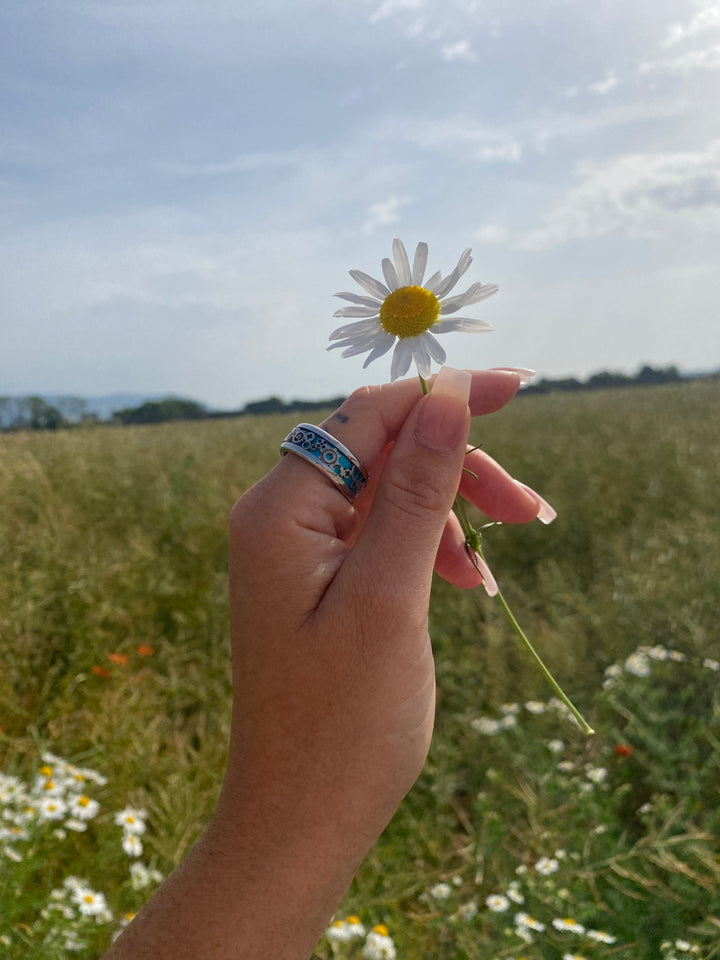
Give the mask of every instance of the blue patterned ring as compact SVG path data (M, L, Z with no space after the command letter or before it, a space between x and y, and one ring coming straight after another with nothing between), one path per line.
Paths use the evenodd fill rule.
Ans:
M340 442L320 427L305 423L300 423L290 432L281 445L281 454L293 453L303 458L321 470L351 502L367 484L367 477L356 457Z

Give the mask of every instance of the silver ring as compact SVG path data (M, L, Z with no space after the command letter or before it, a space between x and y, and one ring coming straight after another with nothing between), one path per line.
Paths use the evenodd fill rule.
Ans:
M294 453L320 469L351 502L367 484L367 476L356 457L339 441L320 427L305 423L300 423L290 432L281 445L281 454Z

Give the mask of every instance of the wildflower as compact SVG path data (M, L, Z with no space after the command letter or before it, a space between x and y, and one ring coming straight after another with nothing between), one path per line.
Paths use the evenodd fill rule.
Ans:
M547 743L547 747L551 752L556 754L561 753L564 749L564 743L558 739L552 739Z
M40 819L46 821L54 821L63 819L67 811L67 807L65 803L62 799L51 796L42 798L39 804L39 809Z
M586 776L592 783L599 784L604 783L607 778L607 769L604 767L596 767L588 766L586 769Z
M380 924L374 927L368 934L362 951L362 955L365 960L395 960L396 956L396 950L393 942L389 935L388 929L384 925Z
M130 865L129 872L131 880L131 884L134 890L139 890L143 889L153 882L159 883L163 880L162 875L159 871L149 868L143 863L136 861Z
M509 884L506 894L507 898L517 905L523 905L525 901L523 894L519 891L519 885L515 880Z
M562 960L585 960L585 958L577 954L573 954L565 953L562 958Z
M352 915L346 918L346 926L352 938L365 936L365 929L359 917Z
M140 644L137 648L137 652L139 656L144 657L149 657L153 655L155 651L153 647L149 645L145 644Z
M468 921L472 920L477 914L478 910L478 906L477 902L473 900L461 905L454 916L457 919Z
M346 922L342 920L335 920L326 931L326 937L330 940L336 942L349 942L352 938L352 936L348 930L348 926Z
M92 669L92 673L97 676L103 679L107 679L111 676L111 672L108 668L97 665L93 665Z
M692 948L692 944L690 942L680 939L675 941L675 948L683 952L690 952Z
M484 716L471 721L470 726L477 732L484 735L493 735L501 731L502 727L500 721Z
M88 827L87 823L81 819L71 818L66 820L64 825L66 829L68 829L78 833L87 831Z
M544 713L546 709L546 704L542 701L533 700L525 702L524 706L527 711L535 715L539 715Z
M114 652L110 652L108 655L108 659L114 664L122 666L127 664L129 659L128 654Z
M716 672L720 671L720 661L715 660L710 658L706 658L703 662L703 667L711 670Z
M542 857L535 865L537 872L544 876L548 876L556 872L559 868L558 859Z
M627 757L631 756L634 752L634 748L630 745L622 744L616 744L614 749L617 756L622 757Z
M586 936L590 939L600 943L611 944L615 943L617 938L601 930L587 929L586 932Z
M81 914L88 916L98 916L107 912L107 905L104 895L96 892L87 887L82 887L74 890L72 894L72 900L77 904Z
M519 704L514 702L502 704L500 708L500 712L505 715L516 715L520 712L521 708Z
M126 833L140 835L144 833L146 828L145 821L147 814L145 810L127 807L115 814L114 821L115 825L122 826Z
M542 932L546 929L546 925L524 912L521 912L515 915L514 920L517 927L525 928L537 931Z
M580 935L584 933L586 928L571 918L557 918L552 920L552 926L559 931L570 931Z
M499 729L502 730L515 729L518 725L517 717L513 714L506 714L498 721Z
M426 243L418 243L411 269L405 247L397 238L393 242L393 261L387 258L381 262L385 284L358 270L351 270L350 275L369 296L340 292L336 296L354 305L336 311L335 317L357 318L355 322L339 327L329 337L334 342L328 349L341 348L343 357L368 353L364 367L387 352L395 345L391 366L391 381L403 376L414 362L421 377L430 377L432 360L442 365L447 357L434 335L457 331L482 332L490 330L491 326L483 320L460 317L441 319L468 305L480 302L498 291L497 285L475 283L463 294L447 296L472 262L469 248L463 252L455 269L443 280L438 272L423 285L428 249Z
M636 652L627 657L625 661L625 671L639 677L646 677L650 675L651 670L648 658L644 653Z
M510 900L505 895L492 894L487 897L485 901L486 905L492 912L499 913L504 913L510 908Z
M575 768L575 764L571 761L560 761L557 765L557 769L562 773L569 773L573 772Z
M73 816L81 820L90 820L96 815L99 809L99 802L84 795L80 795L72 798L70 802L70 811Z
M436 900L441 901L447 900L450 896L452 892L450 885L446 883L436 883L429 891L430 895Z
M142 842L137 834L126 832L123 837L122 846L123 851L130 857L137 857L141 855L143 851L143 847Z

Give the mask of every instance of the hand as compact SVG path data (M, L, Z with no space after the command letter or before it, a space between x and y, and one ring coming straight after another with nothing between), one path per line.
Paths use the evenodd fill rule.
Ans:
M544 502L478 450L466 456L470 416L496 411L515 395L520 381L516 373L496 371L469 374L444 368L425 397L414 380L356 391L322 426L355 454L371 476L368 486L351 505L322 472L295 455L286 456L233 507L230 526L230 592L234 683L232 741L223 791L212 826L169 887L177 899L192 888L196 923L218 932L216 953L208 950L204 932L195 940L186 929L173 957L195 956L196 946L206 957L308 957L357 868L420 773L430 741L434 709L434 669L427 624L432 569L459 586L477 585L480 578L466 555L457 523L447 518L466 465L478 478L463 477L463 494L496 520L525 523L538 515ZM272 905L272 932L253 933L251 920ZM212 876L214 896L201 895Z

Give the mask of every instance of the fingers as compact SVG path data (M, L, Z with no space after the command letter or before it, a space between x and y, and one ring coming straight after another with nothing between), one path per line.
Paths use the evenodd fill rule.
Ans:
M526 523L536 518L541 510L540 497L515 479L487 454L480 450L474 450L465 456L464 467L460 483L460 494L490 518L497 521L508 523Z
M356 391L322 424L323 428L348 447L355 455L366 470L370 470L386 446L394 441L412 409L423 396L417 377L380 386L365 387ZM515 371L474 371L469 374L471 379L468 405L473 416L495 412L511 400L520 386L521 376ZM436 376L428 381L432 391Z
M419 623L425 615L432 569L439 542L457 489L465 451L470 419L468 405L472 379L467 373L444 367L436 378L431 393L418 401L397 437L384 465L364 527L341 571L339 590L349 577L361 593L365 587L372 591L374 609L384 604L388 616L410 617Z

